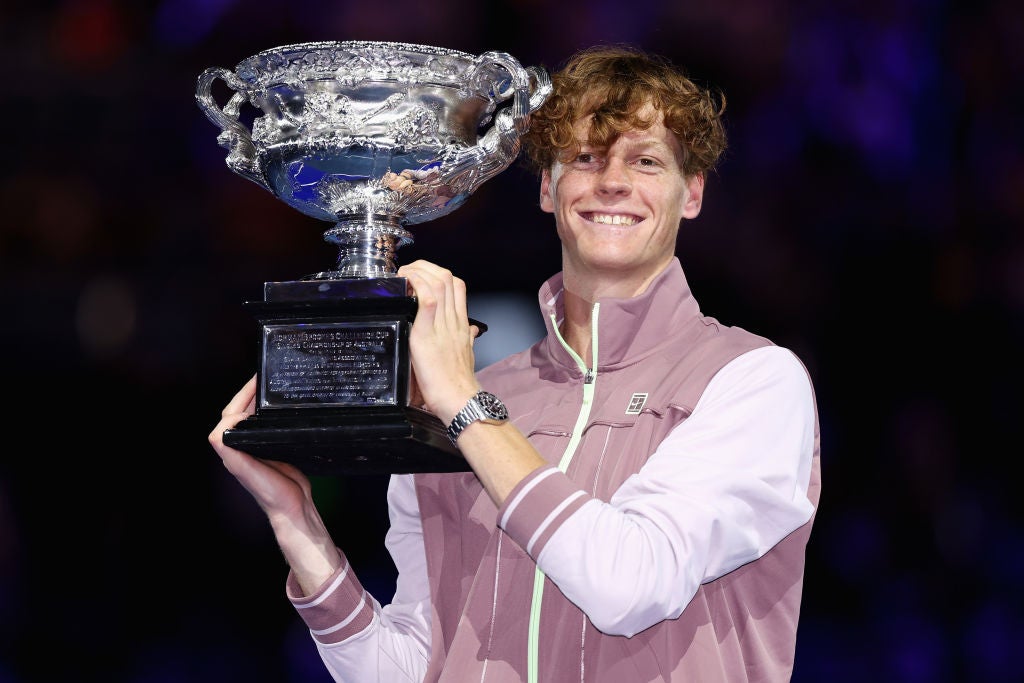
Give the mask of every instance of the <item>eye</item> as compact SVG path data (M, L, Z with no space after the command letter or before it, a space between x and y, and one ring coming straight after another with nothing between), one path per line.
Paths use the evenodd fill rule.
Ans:
M592 171L600 168L604 161L604 157L598 152L582 150L572 160L571 165L578 170L585 171Z
M653 168L661 166L660 161L654 158L650 157L640 157L636 162L638 166L646 168Z

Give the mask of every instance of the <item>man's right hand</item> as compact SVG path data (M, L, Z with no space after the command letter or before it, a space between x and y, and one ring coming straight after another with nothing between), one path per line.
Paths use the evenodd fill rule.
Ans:
M209 435L209 441L227 469L253 497L269 519L276 538L303 591L308 595L312 593L344 563L325 526L313 501L311 484L305 474L289 463L260 459L226 445L223 441L223 432L255 412L256 376L253 376L223 409L220 420Z

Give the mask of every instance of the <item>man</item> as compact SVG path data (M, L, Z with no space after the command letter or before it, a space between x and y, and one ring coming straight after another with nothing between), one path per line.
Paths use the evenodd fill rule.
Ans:
M701 314L674 253L679 224L700 214L706 177L725 147L721 104L666 61L634 50L597 48L576 54L553 79L554 92L532 119L526 150L540 172L540 207L553 215L562 246L563 270L542 285L539 299L549 331L543 341L475 374L464 284L443 268L421 261L400 268L418 297L418 313L409 335L413 369L426 407L448 425L472 473L395 475L387 492L391 524L386 541L399 572L395 598L383 608L363 589L315 510L307 478L287 464L257 460L223 445L220 434L253 411L254 380L231 401L209 439L227 467L264 508L290 567L286 593L308 626L328 669L338 681L602 681L787 681L792 672L806 546L820 490L816 410L809 376L796 356L764 339Z

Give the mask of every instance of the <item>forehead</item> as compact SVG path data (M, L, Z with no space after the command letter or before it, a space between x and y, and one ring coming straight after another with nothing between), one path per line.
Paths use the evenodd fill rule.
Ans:
M676 135L664 125L662 116L658 112L652 125L644 129L632 128L625 131L611 141L611 148L618 148L663 150L672 154L681 162L683 158L683 148ZM576 120L574 127L574 133L583 146L593 145L589 135L592 116L588 115Z

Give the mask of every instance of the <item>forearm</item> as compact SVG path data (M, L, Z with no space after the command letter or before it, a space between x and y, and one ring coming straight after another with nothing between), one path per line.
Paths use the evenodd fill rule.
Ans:
M324 662L336 680L383 681L390 683L422 680L430 655L431 631L430 593L423 537L413 475L394 475L391 480L388 491L390 525L384 542L398 569L396 592L388 605L383 608L363 587L345 558L341 558L343 564L315 592L303 594L294 572L289 576L287 586L288 597L308 627Z
M297 514L270 515L270 521L275 537L289 567L303 594L310 595L317 591L337 570L344 562L343 558L332 540L316 508L310 502Z
M495 505L500 506L514 487L533 471L547 463L517 428L510 421L499 425L476 422L467 426L458 439L459 448Z

